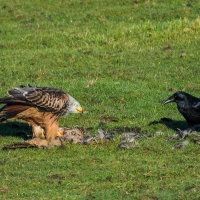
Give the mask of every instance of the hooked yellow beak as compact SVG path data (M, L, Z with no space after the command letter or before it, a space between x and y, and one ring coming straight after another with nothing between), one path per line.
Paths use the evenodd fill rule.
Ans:
M76 107L77 112L79 113L83 113L83 111L82 107L78 107L77 109Z

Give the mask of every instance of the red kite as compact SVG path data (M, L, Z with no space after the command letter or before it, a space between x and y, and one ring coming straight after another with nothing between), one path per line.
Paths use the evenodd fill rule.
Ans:
M43 134L45 134L47 140L50 142L55 139L59 125L59 120L61 116L66 115L70 113L82 113L82 108L77 100L76 100L71 96L60 89L51 88L45 87L33 87L29 85L28 87L22 86L19 88L15 88L8 91L9 97L0 98L0 104L5 104L0 110L0 122L4 121L10 118L13 119L20 119L25 121L32 126L33 137L39 137Z

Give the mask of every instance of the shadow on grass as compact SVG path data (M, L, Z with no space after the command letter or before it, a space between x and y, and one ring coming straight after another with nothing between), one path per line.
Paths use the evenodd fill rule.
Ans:
M19 122L3 122L5 123L0 123L0 136L6 137L7 136L12 136L19 137L25 139L30 139L28 138L32 137L32 132L31 128L27 123Z
M179 128L183 130L187 129L188 127L188 125L186 121L182 121L181 119L181 121L173 120L169 118L162 118L158 121L153 121L148 124L151 125L162 124L169 128L176 131L178 127Z

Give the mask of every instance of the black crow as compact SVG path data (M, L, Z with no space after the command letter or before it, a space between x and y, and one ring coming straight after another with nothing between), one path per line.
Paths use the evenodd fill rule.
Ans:
M164 104L170 103L171 102L175 102L180 113L183 115L187 122L189 127L191 127L195 125L200 124L200 98L195 97L185 92L180 91L173 94L173 95L166 100L165 99Z

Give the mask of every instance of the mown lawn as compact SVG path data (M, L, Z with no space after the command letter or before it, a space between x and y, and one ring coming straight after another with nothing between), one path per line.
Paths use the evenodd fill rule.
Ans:
M161 131L165 134L150 140L140 139L138 148L123 150L117 148L120 141L117 133L114 141L91 145L81 145L71 144L67 145L65 150L58 148L40 150L36 149L20 149L4 151L0 150L0 199L137 199L200 199L200 181L199 146L191 143L184 149L172 150L173 143L164 140L176 132L177 127L183 129L188 126L176 108L176 104L163 105L162 101L169 97L174 91L182 90L200 98L200 65L200 2L196 0L107 0L66 0L54 1L48 0L38 1L1 0L0 5L0 19L1 23L0 32L0 97L5 96L7 90L20 84L27 84L60 88L66 91L80 102L85 111L84 115L72 115L61 119L60 126L72 127L76 125L87 128L90 133L96 133L99 128L107 132L128 127L139 127L151 134L157 131ZM0 125L0 148L8 144L24 140L26 134L30 134L30 128L23 123L10 121ZM173 123L164 123L159 120L164 117L173 118ZM90 80L95 81L90 87L86 87Z

